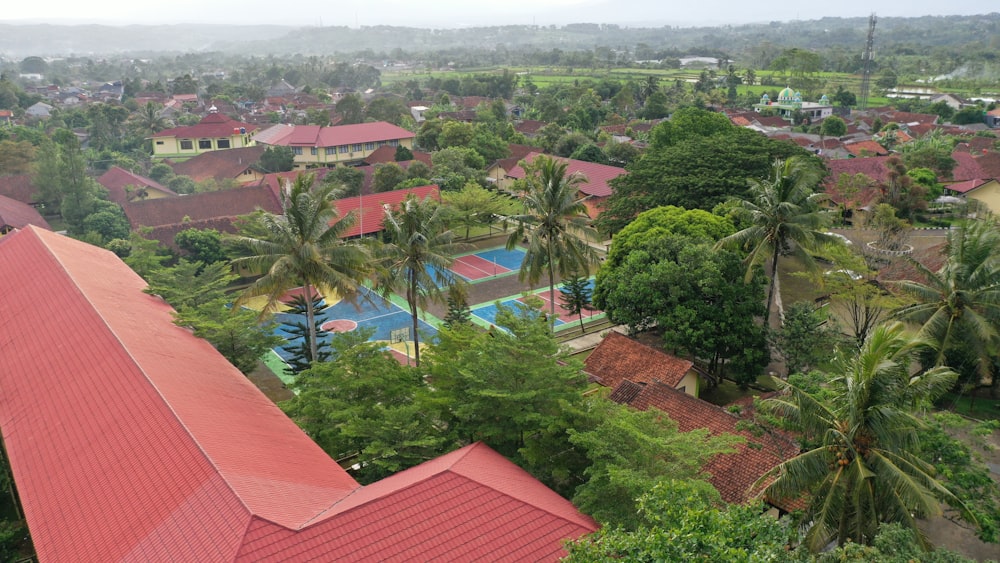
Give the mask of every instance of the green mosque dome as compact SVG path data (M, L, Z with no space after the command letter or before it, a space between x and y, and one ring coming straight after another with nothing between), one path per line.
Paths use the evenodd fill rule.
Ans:
M789 86L784 89L780 91L778 98L778 102L790 102L794 99L795 93Z

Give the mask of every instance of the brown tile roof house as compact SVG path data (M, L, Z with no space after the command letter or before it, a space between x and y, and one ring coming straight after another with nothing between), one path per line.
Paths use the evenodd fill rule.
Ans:
M956 164L952 171L951 181L958 182L988 177L974 156L968 152L954 151L951 155Z
M585 360L585 370L591 381L616 390L625 381L641 385L658 382L668 385L672 388L689 387L680 390L697 397L697 375L693 370L693 363L649 346L612 330Z
M982 171L985 177L1000 179L1000 152L991 151L974 158Z
M34 207L15 199L0 195L0 235L3 235L15 229L21 229L29 225L34 225L50 231L52 229L47 222Z
M206 152L179 163L171 164L175 174L187 176L198 183L207 179L213 179L218 181L235 180L244 183L260 179L257 170L257 164L267 147L263 146L252 146L219 151Z
M528 137L532 137L538 134L539 130L548 124L542 121L532 120L524 120L516 123L514 126L515 131Z
M722 408L682 392L660 382L648 383L628 404L642 411L654 407L664 412L677 423L680 431L686 432L698 429L708 429L712 435L727 433L743 437L747 443L735 445L736 453L718 455L711 459L703 469L712 476L709 480L727 503L742 503L757 497L760 492L752 485L774 467L798 454L800 448L785 436L765 431L759 436L739 425L741 418Z
M842 146L853 156L858 157L885 156L889 154L887 150L880 144L872 140L867 140L859 142L847 143Z
M875 157L864 157L848 159L834 160L828 161L827 164L830 173L827 177L827 182L831 184L836 184L838 179L841 174L853 174L862 173L868 176L877 182L885 182L888 178L888 171L886 164L890 157L886 156L877 156Z
M257 185L169 198L127 202L122 207L133 229L144 227L153 227L150 238L157 240L169 247L174 247L173 235L180 230L188 228L213 228L222 232L235 232L232 223L238 216L251 213L258 209L273 213L281 213L281 207L276 193L267 185Z
M121 205L133 200L150 198L175 197L179 196L174 191L156 181L134 173L117 166L113 166L97 179L98 183L108 190L110 200ZM128 186L146 189L146 197L139 197L134 190L127 190Z
M25 174L15 175L0 176L0 195L5 196L29 205L35 203L35 195L38 189L33 185L31 175Z

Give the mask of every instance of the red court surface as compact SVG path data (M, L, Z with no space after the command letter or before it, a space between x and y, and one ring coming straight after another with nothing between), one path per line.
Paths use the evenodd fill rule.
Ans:
M347 319L337 319L324 322L320 327L323 331L340 333L338 332L347 332L355 330L358 325L355 321Z
M454 272L470 280L477 280L501 274L511 272L511 270L474 254L456 258L450 268Z
M579 315L570 314L560 299L561 293L557 287L555 292L556 302L555 312L558 319L565 323L579 322ZM551 301L549 298L549 290L532 294L532 296L544 300L544 306L540 309L547 314L551 306ZM583 317L585 321L591 317L602 312L596 309L591 311L583 311ZM522 297L517 300L523 303L526 299Z

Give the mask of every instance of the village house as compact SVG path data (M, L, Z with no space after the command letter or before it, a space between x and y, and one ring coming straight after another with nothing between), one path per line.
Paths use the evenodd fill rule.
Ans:
M260 181L267 172L260 167L258 163L266 148L262 144L248 147L206 152L183 161L171 165L175 174L189 177L196 182L213 179L219 182L228 181L235 181L241 184L255 183Z
M326 127L311 125L297 125L277 124L260 132L255 138L256 143L267 146L286 146L292 148L296 170L319 167L328 167L340 164L359 164L378 148L385 146L395 148L401 146L412 150L416 134L397 126L386 122L366 123Z
M134 173L117 166L112 166L109 170L100 176L96 181L102 186L108 190L110 200L121 205L130 201L174 197L178 195L172 190L156 181Z
M577 174L582 175L585 180L579 186L580 197L584 198L584 203L591 218L595 218L603 209L604 204L613 192L609 182L615 178L628 173L624 168L560 157L551 157L558 161L567 164L566 176ZM497 162L487 170L487 179L495 179L495 185L500 189L506 191L513 190L514 182L526 178L526 172L519 162L500 176L499 167L509 165L509 161L503 160ZM529 164L543 152L531 152L521 160Z
M562 543L595 532L599 526L570 503L483 443L475 443L363 487L208 343L174 324L173 309L159 297L143 292L148 285L112 252L32 226L0 237L0 261L5 264L5 290L0 293L0 337L6 343L0 362L0 423L7 457L39 561L331 561L478 560L557 561L566 554Z
M12 198L0 195L0 236L4 235L16 229L23 229L29 225L33 225L48 230L52 230L47 222L34 207Z

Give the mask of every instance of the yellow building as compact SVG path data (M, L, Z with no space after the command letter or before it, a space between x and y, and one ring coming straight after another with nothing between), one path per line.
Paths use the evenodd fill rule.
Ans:
M169 158L176 161L183 160L207 152L252 146L255 142L253 138L260 126L239 122L213 109L196 125L178 127L162 131L153 135L153 159Z
M323 127L312 125L298 126L279 124L262 131L255 136L255 142L261 145L290 147L294 154L295 169L330 167L340 164L358 164L377 149L383 146L413 148L415 134L405 129L386 122L373 122L329 127Z
M970 199L980 201L987 208L995 214L1000 212L1000 182L996 179L975 179L945 186L946 189L957 194L966 199Z

